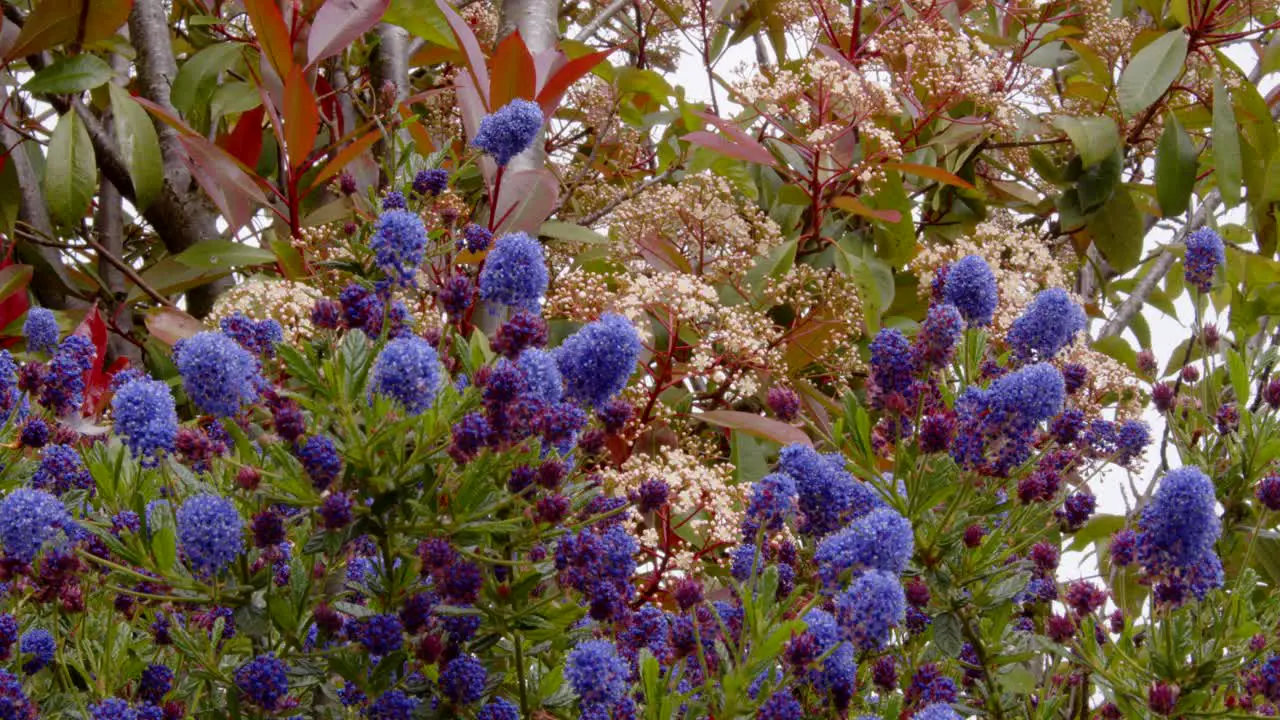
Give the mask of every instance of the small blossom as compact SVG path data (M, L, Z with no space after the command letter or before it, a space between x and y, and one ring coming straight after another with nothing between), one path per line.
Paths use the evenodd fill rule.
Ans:
M28 351L52 353L56 350L60 334L56 318L51 310L41 307L31 307L23 326L23 332L26 339Z

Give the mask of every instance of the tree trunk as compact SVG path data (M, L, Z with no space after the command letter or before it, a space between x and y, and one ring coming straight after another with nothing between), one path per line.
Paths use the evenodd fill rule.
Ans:
M527 47L534 55L555 47L559 39L558 20L560 7L559 0L502 0L499 28L500 38L518 30ZM511 161L508 170L542 167L545 163L545 127L532 146Z

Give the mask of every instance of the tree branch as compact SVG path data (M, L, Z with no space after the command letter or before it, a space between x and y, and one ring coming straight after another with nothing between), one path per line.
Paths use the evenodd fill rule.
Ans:
M614 0L610 4L577 33L573 39L579 42L585 42L589 40L607 23L618 13L632 4L633 0Z
M1119 335L1126 329L1145 304L1147 299L1174 264L1175 256L1166 248L1157 256L1148 272L1138 283L1099 332L1097 339ZM1221 202L1221 196L1216 188L1209 193L1198 207L1189 221L1175 233L1173 244L1184 242L1187 235L1205 225Z

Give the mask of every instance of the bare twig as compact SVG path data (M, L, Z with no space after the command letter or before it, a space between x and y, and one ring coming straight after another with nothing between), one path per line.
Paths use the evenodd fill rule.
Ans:
M1148 272L1137 284L1129 295L1117 308L1115 312L1098 334L1097 339L1119 335L1126 329L1145 304L1147 299L1173 265L1175 260L1173 253L1166 248L1157 256ZM1214 188L1197 208L1188 222L1175 233L1172 244L1184 242L1187 235L1205 225L1221 203L1221 197L1218 191Z
M574 38L577 42L584 42L591 39L596 33L616 15L631 4L633 0L614 0L610 4L577 33Z
M674 166L658 175L650 178L639 184L627 192L612 200L601 208L577 221L579 225L589 226L611 212L622 203L636 197L655 185L662 183L669 179L679 170L679 166Z

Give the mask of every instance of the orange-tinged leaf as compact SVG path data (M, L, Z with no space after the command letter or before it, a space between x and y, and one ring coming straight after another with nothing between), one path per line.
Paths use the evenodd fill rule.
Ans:
M409 62L411 67L418 67L443 63L460 63L466 58L460 50L427 44L412 55Z
M281 78L287 78L294 65L293 58L292 43L289 32L276 0L243 0L243 4L255 31L259 46L266 57Z
M887 209L875 209L866 205L856 197L851 195L844 195L834 199L831 204L836 207L861 216L890 223L895 223L901 221L901 213L895 210Z
M776 162L771 153L758 143L742 144L720 136L712 132L701 130L685 134L681 139L687 142L704 147L724 155L749 162L767 165L772 165Z
M265 205L266 199L260 187L256 184L253 174L242 166L235 158L201 136L192 134L178 136L187 152L187 161L193 176L223 214L233 233L249 222L256 206Z
M9 60L38 53L58 45L75 42L82 44L92 44L110 37L127 21L132 5L132 0L41 0L27 18L13 45L5 57Z
M692 416L714 425L743 432L755 437L775 442L781 445L802 444L811 446L812 442L801 429L774 419L751 413L728 410L716 410L699 413Z
M491 81L489 97L489 108L496 109L518 98L533 99L536 89L536 72L533 58L517 29L499 42L490 61L490 71Z
M149 332L155 337L170 346L174 345L178 341L192 336L207 329L201 321L177 308L173 307L161 307L148 311L144 322Z
M315 177L306 193L310 193L338 174L345 166L365 152L376 143L381 136L381 131L375 128L344 147L335 155Z
M588 73L603 61L611 54L613 50L606 50L589 54L569 61L552 75L538 92L536 99L546 116L551 116L566 92L574 83Z
M884 167L897 169L905 173L922 177L945 184L965 189L974 189L973 185L967 181L939 167L921 164L904 162L892 162L884 164Z
M312 151L319 129L320 122L319 107L314 93L301 67L294 65L285 82L285 102L283 122L286 145L290 168L296 172L301 168Z
M308 65L314 65L317 61L338 53L376 25L390 6L390 0L327 0L319 8L314 17L307 43Z
M240 162L249 167L255 167L258 162L263 145L263 131L262 124L265 114L265 109L260 105L241 114L233 130L228 134L220 138L218 144L237 158Z

